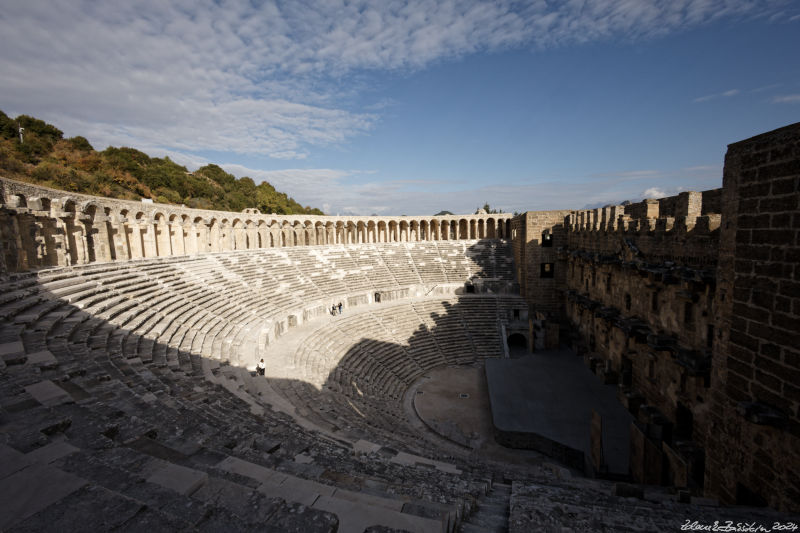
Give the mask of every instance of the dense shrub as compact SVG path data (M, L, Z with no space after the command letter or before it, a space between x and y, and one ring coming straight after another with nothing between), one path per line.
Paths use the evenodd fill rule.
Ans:
M217 165L209 164L193 172L167 158L152 158L145 153L131 147L109 147L101 152L96 152L85 137L77 136L64 140L62 132L57 128L38 119L25 115L12 119L0 110L0 167L10 173L25 175L42 184L77 192L127 199L152 198L159 202L181 204L197 208L240 211L245 208L256 207L263 212L286 214L299 213L322 214L320 210L303 206L265 182L257 185L250 177L237 178ZM18 124L25 128L23 144L19 142Z

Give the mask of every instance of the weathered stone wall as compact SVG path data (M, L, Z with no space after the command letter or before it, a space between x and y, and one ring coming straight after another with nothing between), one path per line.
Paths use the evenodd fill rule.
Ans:
M706 487L708 492L728 502L768 505L797 512L800 498L800 273L800 127L799 123L728 146L725 162L722 203L723 224L721 230L718 277L717 322L721 335L713 350L712 399L706 441Z
M517 216L511 222L512 246L521 292L531 306L532 316L537 312L557 316L563 311L563 303L560 289L563 289L566 273L563 261L558 257L557 249L566 245L566 232L564 226L565 217L571 211L541 211L537 212L527 212Z
M702 192L685 192L677 196L573 213L568 217L567 246L560 252L567 259L566 310L568 321L578 333L572 342L590 368L604 383L617 386L619 399L637 419L631 437L631 473L636 481L644 483L667 483L701 492L703 481L702 451L710 381L710 349L715 337L714 319L715 269L720 215L707 209L703 216Z
M511 220L512 242L522 292L532 309L546 311L552 316L565 315L572 343L599 378L618 387L618 397L637 418L631 430L631 474L639 482L672 484L731 503L765 505L796 512L800 498L800 220L800 123L731 145L725 160L724 188L699 192L687 191L672 197L582 211L526 213ZM552 260L557 271L553 280L540 280L540 264ZM541 248L541 233L553 227L554 248Z
M344 217L301 215L267 215L248 208L243 213L190 209L179 206L110 199L71 193L0 178L0 272L16 272L52 266L63 266L144 258L186 255L234 250L309 245L509 238L511 214L458 215L425 217Z

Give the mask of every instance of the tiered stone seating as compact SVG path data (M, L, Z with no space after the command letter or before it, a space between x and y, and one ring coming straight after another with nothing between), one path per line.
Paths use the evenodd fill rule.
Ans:
M349 249L349 253L354 262L365 276L372 284L375 289L383 289L396 287L399 283L387 266L379 249L371 246L358 246Z
M408 249L416 267L420 277L425 284L432 285L447 282L447 278L442 266L442 258L440 255L435 242L430 242L408 243ZM461 279L467 279L466 277Z
M401 452L378 453L382 446L365 443L358 457L347 447L298 426L290 416L271 409L263 395L280 404L266 380L254 378L246 369L226 366L225 361L253 362L260 329L310 303L357 291L370 291L421 283L408 245L364 245L326 249L319 247L227 253L46 270L9 279L0 298L0 431L6 437L0 455L47 455L49 463L20 477L28 487L41 487L54 478L64 493L33 506L22 506L0 524L33 529L56 517L68 529L82 527L79 513L106 505L133 506L123 527L189 528L249 530L261 528L333 531L336 520L331 511L351 527L356 517L399 529L440 531L452 527L457 517L486 486L483 474L462 481L457 467ZM400 401L409 382L424 369L445 362L433 335L421 328L419 333L411 316L395 323L386 308L369 314L371 331L364 331L356 315L340 318L341 328L308 339L344 360L319 358L319 352L298 350L297 376L275 386L321 427L346 430L357 436L392 435L394 443L418 438L405 424ZM113 516L96 513L98 530L120 525ZM339 479L360 479L354 486L331 486ZM325 374L322 395L311 379ZM354 337L366 340L352 350ZM429 465L415 474L415 463ZM358 490L369 485L370 495Z
M493 250L491 256L494 262L494 275L493 277L501 279L515 279L513 255L510 247L506 241L497 241L490 244Z
M396 281L398 285L403 286L419 284L423 283L417 270L414 260L405 245L385 244L377 244L376 247L380 250L382 259Z
M470 246L469 242L459 241L433 241L438 250L438 254L441 258L441 264L444 271L449 282L458 282L471 277L470 265L465 253L465 247Z
M262 529L316 531L335 531L337 513L341 530L360 530L375 524L410 530L437 531L452 527L466 500L486 489L483 481L464 485L457 475L425 469L418 475L376 453L356 459L348 450L297 428L289 418L268 410L254 416L251 406L203 378L206 371L201 357L191 356L185 369L166 367L144 353L160 349L138 341L136 354L124 354L120 335L137 336L103 320L94 318L72 304L61 303L25 326L5 319L0 324L0 339L6 356L14 348L18 353L1 375L2 405L0 430L6 437L0 456L25 459L19 472L0 472L5 484L23 483L32 490L52 486L35 503L4 497L5 507L17 511L1 519L4 530L9 524L34 529L57 518L61 530L84 529L88 525L79 519L97 520L97 529L143 527L242 530ZM123 508L131 507L118 522L101 512L105 504ZM342 487L331 484L342 478L356 482ZM230 381L223 372L214 379ZM369 495L357 488L367 483ZM34 463L34 457L43 457L43 464Z
M499 353L498 320L509 320L518 297L467 296L443 301L419 300L372 306L296 329L301 337L283 379L265 379L227 361L253 364L261 329L314 301L330 301L332 290L379 290L437 279L420 267L415 244L346 246L325 251L314 247L145 260L49 270L12 276L2 282L0 305L0 531L87 530L363 531L369 526L412 531L450 531L490 486L493 475L515 480L511 503L511 528L566 528L574 517L581 528L634 526L650 530L676 528L687 518L710 521L721 511L677 504L663 494L660 501L609 497L613 484L573 479L537 464L514 465L511 473L422 438L408 422L402 404L408 384L430 368L446 363L468 363ZM480 274L486 263L482 257L461 269L457 260L442 270L441 281ZM326 278L311 279L319 264L331 265ZM436 248L447 265L450 244ZM343 284L334 281L344 271Z
M434 335L445 359L451 364L469 364L476 361L476 353L462 318L458 311L450 312L455 302L423 301L412 304L413 309L421 320Z
M502 343L497 325L499 308L494 297L464 297L447 301L429 300L386 306L337 318L305 337L287 365L307 382L306 386L291 383L281 389L295 405L303 406L303 410L330 421L338 427L371 429L372 437L394 445L414 438L414 431L403 409L403 396L409 384L430 369L445 364L472 363L488 355L500 355ZM488 324L480 326L481 354L471 343L468 327L459 309L462 305L479 310ZM492 349L487 348L490 340L498 345ZM424 446L414 451L420 453L428 451ZM418 314L420 309L428 323Z
M482 278L493 277L494 273L492 261L492 246L483 241L476 241L465 244L465 259L472 277Z

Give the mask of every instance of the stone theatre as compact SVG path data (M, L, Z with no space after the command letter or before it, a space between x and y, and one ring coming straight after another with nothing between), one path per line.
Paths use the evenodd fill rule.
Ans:
M0 178L0 530L145 529L317 531L386 531L677 530L685 521L791 523L800 505L800 123L728 145L721 188L594 209L438 216L350 217L221 212L87 196ZM505 418L559 414L572 399L592 413L546 436L533 419L528 429L508 431L497 421L499 400L515 376L523 381L518 398L505 398ZM613 398L616 410L602 410L583 389ZM510 378L485 379L498 362L510 365ZM265 376L254 371L264 358Z

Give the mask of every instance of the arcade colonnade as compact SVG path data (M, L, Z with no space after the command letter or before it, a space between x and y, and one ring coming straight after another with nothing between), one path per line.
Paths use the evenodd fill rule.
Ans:
M41 267L76 265L89 263L275 247L369 243L509 238L511 214L474 215L370 217L293 215L265 215L252 208L240 213L193 209L171 205L119 200L70 193L0 178L2 197L0 207L0 235L4 270L12 272Z

